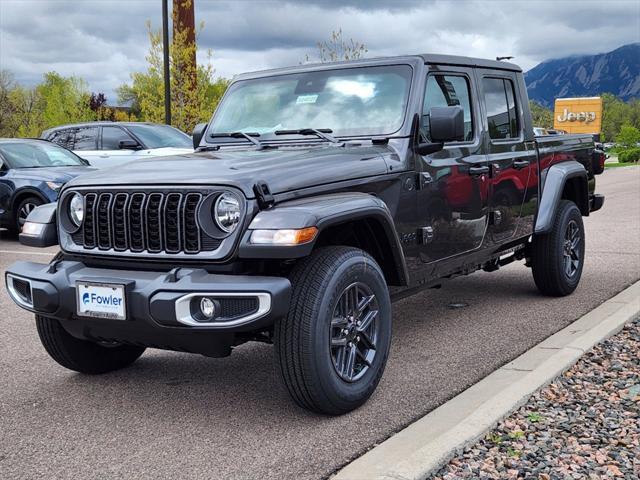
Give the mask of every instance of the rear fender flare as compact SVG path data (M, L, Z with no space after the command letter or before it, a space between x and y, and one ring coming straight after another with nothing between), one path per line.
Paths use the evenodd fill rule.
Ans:
M580 187L578 194L580 197L577 202L580 209L583 215L589 215L587 171L583 165L576 161L567 161L550 166L544 175L543 172L543 182L541 198L536 218L534 233L539 234L548 233L552 227L554 218L559 204L562 199L564 189L568 181L575 179L579 182Z

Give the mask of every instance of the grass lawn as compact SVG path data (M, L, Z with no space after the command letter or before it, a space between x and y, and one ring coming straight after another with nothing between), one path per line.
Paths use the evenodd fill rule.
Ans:
M622 163L617 162L613 163L605 163L605 168L609 168L626 167L631 167L640 165L637 163Z

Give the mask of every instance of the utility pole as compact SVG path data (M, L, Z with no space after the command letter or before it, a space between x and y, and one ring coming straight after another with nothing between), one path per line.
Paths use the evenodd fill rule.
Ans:
M165 123L169 125L171 124L171 108L170 85L170 75L169 52L168 8L168 0L161 0L162 2L163 45L164 81L165 116Z
M180 39L181 45L186 48L188 52L188 56L180 58L179 63L174 66L180 73L186 84L188 90L195 91L197 85L196 60L195 35L195 21L194 4L195 0L173 0L174 17L173 30L173 39Z

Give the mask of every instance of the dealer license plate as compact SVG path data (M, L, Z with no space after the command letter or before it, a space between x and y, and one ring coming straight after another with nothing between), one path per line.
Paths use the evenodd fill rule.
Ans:
M119 320L126 320L126 302L124 285L94 282L80 281L76 281L77 303L77 312L79 316L101 318Z

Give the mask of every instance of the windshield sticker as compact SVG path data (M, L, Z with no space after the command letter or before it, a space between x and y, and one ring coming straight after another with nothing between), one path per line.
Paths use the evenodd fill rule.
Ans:
M317 94L314 94L310 95L301 95L297 97L296 104L311 104L316 103L318 96Z

